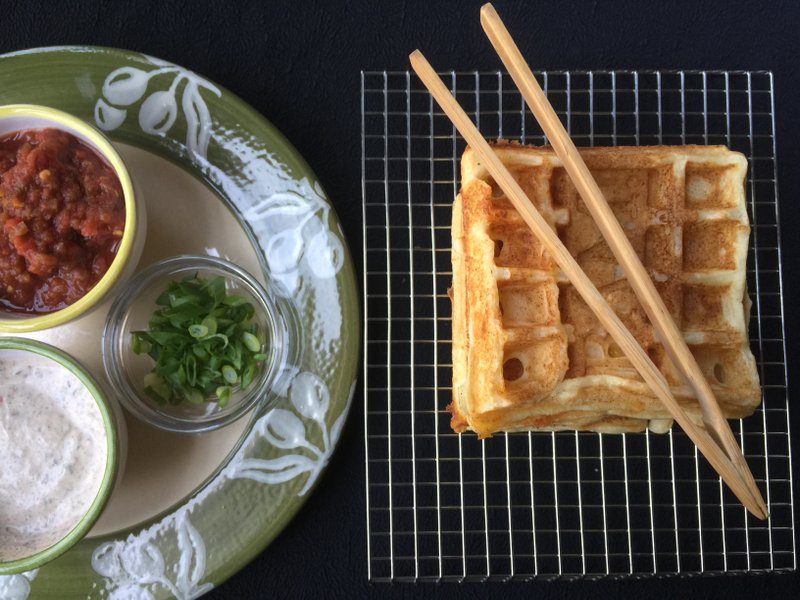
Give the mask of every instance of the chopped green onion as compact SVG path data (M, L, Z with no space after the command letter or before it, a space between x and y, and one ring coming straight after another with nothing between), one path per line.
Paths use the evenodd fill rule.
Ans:
M224 365L221 372L224 380L229 384L234 384L238 379L238 375L236 371L232 366L228 365Z
M256 370L256 366L254 360L249 360L242 373L242 387L247 388L252 382L254 378Z
M231 386L218 386L215 392L218 399L218 404L220 408L224 408L228 403L230 399L231 393Z
M133 351L137 354L142 354L147 353L151 350L151 345L149 341L140 335L133 335L132 345Z
M188 388L186 391L186 398L190 403L195 404L200 404L204 402L205 398L202 392L194 388Z
M209 328L201 324L192 324L188 329L190 335L197 339L205 338L209 332Z
M249 332L244 332L242 335L242 340L245 347L249 350L254 353L258 353L261 349L261 344L256 336Z
M158 296L156 303L158 307L149 320L149 330L131 332L131 348L135 354L148 354L155 362L151 372L144 376L144 392L158 403L178 404L184 402L198 404L215 400L220 408L227 405L236 389L246 389L253 383L258 372L258 364L266 360L267 355L263 350L265 342L254 319L255 309L243 296L227 294L224 277L202 279L195 273L180 281L174 281Z
M162 404L167 401L172 397L172 392L170 387L159 375L154 372L152 372L145 375L144 380L145 392L154 399Z
M207 334L212 335L217 334L217 320L214 316L210 315L202 319L201 325L207 329Z

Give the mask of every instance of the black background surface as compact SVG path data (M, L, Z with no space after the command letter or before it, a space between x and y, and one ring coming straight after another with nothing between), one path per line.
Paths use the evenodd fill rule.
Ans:
M84 2L30 0L25 2L0 2L0 53L46 45L95 44L144 52L185 66L232 90L273 122L293 143L315 171L339 214L359 271L361 251L360 130L359 96L360 70L407 69L407 54L418 46L439 70L499 69L500 64L483 35L478 18L479 2L384 2L368 1L272 2L171 2L163 0ZM775 73L778 163L790 389L797 390L797 320L794 311L799 291L795 271L799 241L800 147L800 9L795 2L538 1L510 2L498 0L495 5L535 69L653 68L768 69ZM275 541L247 567L207 596L213 598L446 597L612 598L638 596L689 598L792 598L800 595L798 574L602 581L512 583L508 584L375 585L367 583L364 508L363 389L359 386L342 442L321 482L297 517ZM799 406L793 413L793 430L797 432Z

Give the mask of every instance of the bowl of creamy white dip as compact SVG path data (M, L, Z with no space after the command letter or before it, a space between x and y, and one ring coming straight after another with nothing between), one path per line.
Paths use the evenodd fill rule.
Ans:
M120 451L117 419L100 386L79 363L57 348L32 340L17 338L0 338L0 575L15 573L37 568L59 556L83 538L100 515L110 495L117 475Z

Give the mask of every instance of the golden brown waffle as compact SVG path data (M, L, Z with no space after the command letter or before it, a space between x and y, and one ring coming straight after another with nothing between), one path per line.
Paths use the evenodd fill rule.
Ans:
M488 175L477 156L468 148L462 158L462 188L453 209L453 402L449 407L454 431L474 430L483 438L497 431L578 429L608 432L665 431L673 424L669 414L641 378ZM759 380L747 333L749 310L745 279L749 229L743 186L747 165L745 157L722 146L592 148L580 151L685 338L728 419L750 415L761 400ZM690 388L666 355L621 269L552 149L500 143L493 146L503 162L665 377L677 399L695 422L701 423L701 410Z

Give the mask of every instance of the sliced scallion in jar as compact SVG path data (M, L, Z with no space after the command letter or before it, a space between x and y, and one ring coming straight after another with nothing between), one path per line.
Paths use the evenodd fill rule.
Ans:
M241 296L227 293L224 278L220 276L209 279L200 278L196 273L184 280L171 282L155 301L158 307L149 320L149 329L132 332L131 347L135 354L148 354L155 362L155 366L144 378L145 393L158 403L175 405L185 402L198 404L215 400L220 408L227 405L235 388L246 389L253 383L261 362L267 359L264 336L254 319L255 309L247 299Z

